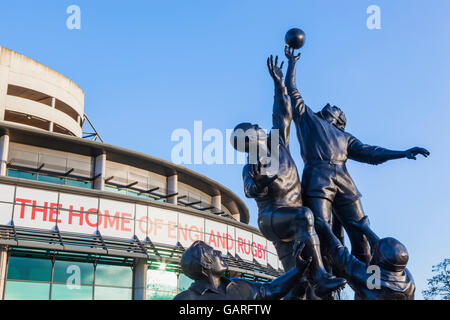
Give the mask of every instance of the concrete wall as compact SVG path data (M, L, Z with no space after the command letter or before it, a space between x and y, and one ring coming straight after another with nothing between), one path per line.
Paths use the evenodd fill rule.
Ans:
M82 133L80 123L63 112L52 108L46 105L26 99L11 96L7 96L7 92L8 84L14 85L37 91L59 100L70 106L82 119L84 114L84 93L76 84L66 77L51 69L35 61L20 54L0 46L0 120L4 120L5 111L9 110L24 113L44 119L57 124L70 131L76 136L81 137Z

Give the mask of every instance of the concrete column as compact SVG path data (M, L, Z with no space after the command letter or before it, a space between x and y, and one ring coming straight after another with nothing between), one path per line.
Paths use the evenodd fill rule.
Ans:
M8 86L9 72L9 54L0 48L0 120L4 120L6 105L6 99Z
M146 300L147 277L147 272L148 268L146 259L137 259L136 264L133 271L133 300Z
M51 106L54 110L56 103L56 99L53 97L52 96ZM53 132L54 123L51 121L50 120L49 127L49 132Z
M173 194L178 192L178 177L176 174L169 177L167 177L167 194ZM177 202L178 196L173 196L168 198L168 203L177 204Z
M221 195L217 195L212 197L212 201L211 206L215 207L214 208L212 211L215 213L218 213L222 211L221 199Z
M8 256L8 250L5 248L1 248L0 251L0 300L4 300L4 295L6 283L7 276Z
M0 176L6 176L7 174L7 164L9 149L9 135L6 134L1 137L0 138Z
M96 157L95 156L94 177L97 177L94 181L94 189L99 190L104 190L105 181L104 183L104 181L106 173L106 154L104 153Z

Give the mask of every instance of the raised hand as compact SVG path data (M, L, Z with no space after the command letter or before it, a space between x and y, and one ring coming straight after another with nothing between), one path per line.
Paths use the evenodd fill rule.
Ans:
M286 45L285 48L285 54L289 62L295 62L299 60L301 55L301 53L297 53L299 54L297 55L294 54L295 50L294 48L290 48L290 47Z
M282 70L284 62L283 61L279 67L278 64L278 57L277 55L275 59L275 63L274 63L272 54L267 60L267 64L269 71L269 72L275 83L280 84L282 84L284 80L283 78L284 78Z
M423 155L424 157L428 157L430 154L430 152L424 148L416 147L415 147L405 151L405 156L406 158L416 160L416 156L419 154Z
M278 177L278 175L273 176L269 176L261 173L261 168L262 164L258 161L258 164L254 164L251 166L251 170L249 170L249 175L258 187L263 188L267 187L268 186L274 182Z

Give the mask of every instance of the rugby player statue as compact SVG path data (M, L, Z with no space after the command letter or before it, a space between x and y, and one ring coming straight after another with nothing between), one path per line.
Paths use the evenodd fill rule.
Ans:
M175 296L174 300L278 300L287 295L288 292L295 289L299 294L304 296L306 288L307 282L304 276L311 262L311 257L307 260L302 259L301 254L304 244L299 245L295 254L295 266L287 272L270 282L263 283L237 278L228 279L223 274L228 270L228 266L220 251L214 249L202 241L197 240L183 253L181 260L181 266L182 272L194 281L188 289Z
M360 194L346 168L347 159L377 165L393 159L407 158L416 160L417 154L426 157L430 154L425 148L415 147L401 152L364 144L345 130L346 117L340 108L328 104L319 112L314 112L306 106L295 84L295 66L301 55L293 52L304 44L304 33L299 29L290 29L286 35L285 54L289 61L286 82L283 78L282 64L278 67L278 59L268 58L268 67L275 84L275 100L273 112L273 128L269 135L255 124L241 123L234 130L231 143L236 150L248 153L248 163L243 170L244 191L247 197L256 199L258 207L258 226L263 235L276 246L278 255L286 271L292 267L292 254L301 243L305 245L304 253L312 259L308 280L314 291L314 295L323 298L334 298L326 294L343 286L343 279L330 276L329 272L346 279L354 290L358 299L412 299L414 295L414 281L405 267L408 257L406 249L398 240L391 238L378 239L370 229L360 202ZM289 132L291 119L295 124L303 160L305 164L301 183L289 149ZM386 281L382 282L385 290L377 291L367 291L367 268L372 265L379 267ZM334 224L344 227L350 239L352 254L343 246L343 236L336 238L332 231L338 232L338 228L332 228L332 215ZM319 243L321 243L329 262L325 271ZM278 145L271 144L275 128L279 134ZM403 282L396 287L397 282Z

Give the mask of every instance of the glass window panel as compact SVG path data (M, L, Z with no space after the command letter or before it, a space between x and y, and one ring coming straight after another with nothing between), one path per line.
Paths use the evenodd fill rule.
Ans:
M194 280L191 279L184 274L180 274L179 276L178 285L178 291L181 292L187 290L194 281Z
M147 290L147 300L174 300L172 299L176 296L176 292L165 292L161 291Z
M60 261L55 261L54 271L53 282L74 284L93 284L94 274L94 265L91 263L87 263L68 261Z
M162 291L175 292L176 294L177 288L177 277L176 273L162 270L147 270L147 288L150 290Z
M75 179L69 179L69 177L66 181L66 184L72 186L79 187L83 188L92 189L92 182L88 181L77 180Z
M73 286L69 286L65 284L53 284L52 287L51 300L93 300L93 286L79 286L77 287Z
M48 281L52 280L51 279L51 274L52 264L51 260L43 259L29 258L21 257L17 257L11 256L9 262L7 279L21 280Z
M132 267L122 266L109 265L103 264L98 264L96 269L96 273L95 284L98 285L123 286L121 287L132 287Z
M56 177L52 176L45 175L43 174L39 174L38 177L38 181L49 182L49 183L60 184L64 185L65 183L65 178Z
M127 194L127 190L125 189L119 189L118 187L105 185L104 190L107 191L116 193L125 194L125 195Z
M94 299L97 300L131 300L132 298L132 289L126 288L119 288L107 287L95 286Z
M129 190L127 191L127 195L132 196L138 197L140 194L138 192Z
M32 180L36 180L37 178L37 174L33 173L16 170L8 170L8 176L12 177L25 179Z
M5 300L48 300L50 293L50 283L23 282L21 281L7 281L5 291Z

